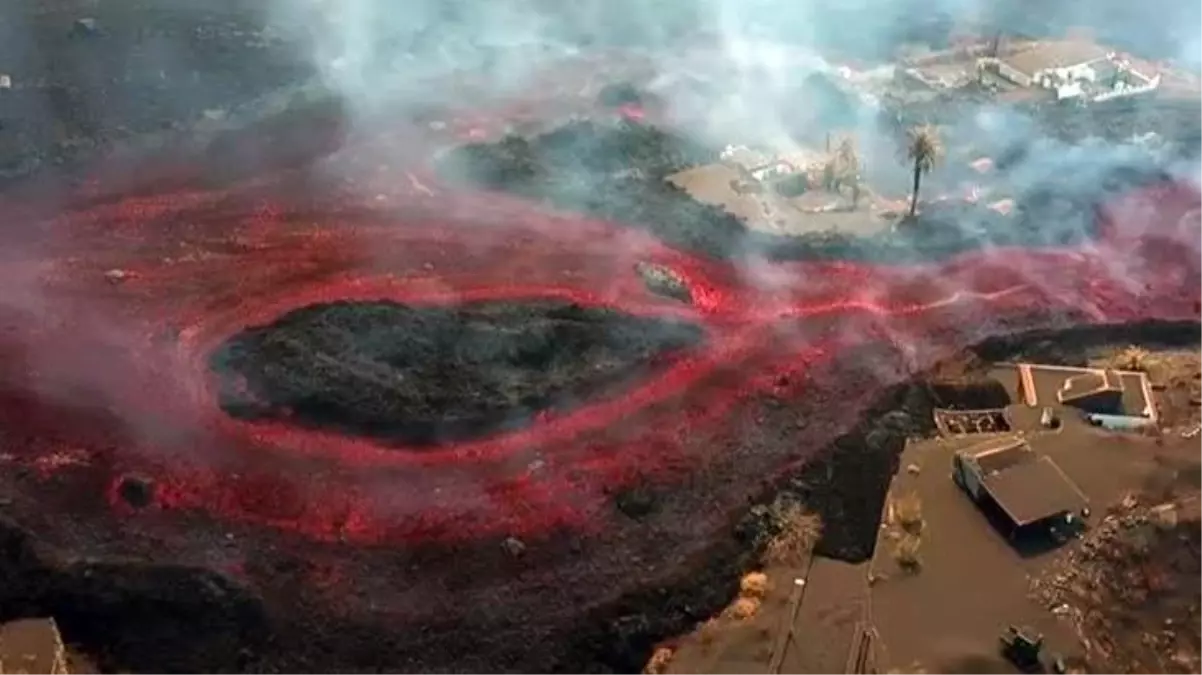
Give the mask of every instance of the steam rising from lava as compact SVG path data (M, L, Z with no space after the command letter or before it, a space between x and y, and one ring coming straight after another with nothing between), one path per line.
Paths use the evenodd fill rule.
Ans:
M331 0L320 4L280 1L271 6L277 20L303 32L315 66L349 110L364 137L387 128L380 121L416 113L440 103L458 111L505 108L505 99L531 100L552 115L566 116L592 102L601 86L612 80L635 80L662 96L672 117L692 121L688 128L707 144L763 142L783 151L793 149L799 109L792 107L791 92L812 73L839 76L824 54L872 57L891 53L899 43L925 40L930 3L746 2L597 2L569 4L531 0L494 3L418 1L399 4L382 0ZM62 269L5 277L29 282L7 287L0 308L17 323L27 314L47 323L68 322L113 353L146 354L139 373L105 367L104 353L41 349L31 337L25 363L4 364L32 379L46 399L109 401L141 448L191 448L202 443L160 442L165 429L206 427L202 424L158 424L121 402L127 399L188 400L178 392L194 382L165 375L185 370L161 345L148 345L134 305L161 291L159 303L173 291L194 299L212 291L212 306L254 304L240 295L269 295L285 283L238 291L219 285L239 272L218 262L229 251L140 250L150 242L137 228L181 227L175 217L222 195L175 194L164 204L148 199L79 216L79 226L94 236L102 229L132 223L130 232L109 231L88 262L61 260ZM638 303L629 268L647 251L663 252L638 235L585 225L556 231L548 219L528 227L522 236L549 235L537 269L504 266L523 255L510 230L491 237L487 228L436 237L471 243L453 248L462 259L440 261L421 288L433 296L455 287L437 281L444 268L466 277L473 253L491 250L493 285L534 274L559 275L538 284L589 284L588 297ZM986 107L969 107L944 123L952 137L986 137L996 148L1021 147L1024 152L1005 172L1017 192L1053 187L1059 193L1093 193L1100 177L1116 166L1157 161L1134 144L1106 142L1068 147L1019 114ZM318 246L296 244L286 225L267 213L232 217L204 235L248 258L285 252L288 264L325 264L415 266L437 253L380 228L352 237L324 231ZM773 292L746 296L765 304L751 309L770 314L821 284L797 277L820 267L770 265L750 251L737 262L742 284ZM866 165L885 179L904 183L907 169L896 162L896 130L879 122L868 107L843 123L857 129ZM887 274L875 278L848 268L823 275L848 285L830 293L852 308L880 304L895 294ZM154 283L114 285L111 293L94 290L105 274L104 259L135 260L134 251L172 262L154 270ZM823 345L854 343L871 330L896 335L903 351L932 358L934 347L903 343L923 339L924 332L891 327L876 313L865 321L830 329L849 338L824 336ZM964 289L947 286L972 275L941 275L937 266L894 277L923 290L928 299L955 298ZM1023 275L1033 298L1058 297L1068 306L1083 304L1072 283L1047 283L1047 261ZM44 280L58 274L61 295L73 300L55 311L75 311L69 318L44 312L39 290ZM447 188L410 174L412 193L440 197L428 210L454 214L457 197L437 194ZM477 198L468 214L530 217L499 198ZM989 8L944 2L941 8L960 22L990 21ZM931 178L931 190L949 190L969 174L950 159L946 168ZM366 170L343 163L320 167L322 179L363 181ZM53 258L63 241L38 240L31 227L31 239L19 245ZM225 273L204 281L213 286L195 290L188 275L207 264ZM459 487L457 508L470 509L466 497L485 502L485 490L472 495L466 480ZM572 257L595 243L589 236L604 237L606 252ZM395 508L415 512L427 505L416 495ZM698 311L750 304L726 297ZM1109 274L1125 280L1124 261L1110 258ZM370 203L387 223L388 199ZM90 294L101 297L95 312L85 312ZM1196 169L1182 164L1180 171L1197 183ZM169 410L171 423L190 412ZM1088 227L1090 213L1079 213L1081 227ZM386 152L371 159L387 164ZM805 340L785 340L794 349ZM880 381L899 379L890 371ZM625 245L630 255L614 254Z
M555 2L512 0L484 4L430 0L407 2L403 11L387 0L280 0L271 5L277 20L304 29L304 41L317 70L364 127L402 113L447 104L451 116L475 106L506 108L504 101L521 100L561 121L591 101L606 82L632 80L660 97L670 116L706 145L763 144L782 152L794 151L814 110L830 102L797 99L796 90L814 73L840 81L838 61L858 62L870 77L889 78L888 60L904 45L946 46L953 35L991 35L996 31L1041 35L1083 26L1104 41L1146 57L1198 64L1198 7L1166 2L1159 9L1141 6L1137 20L1125 20L1132 3L1060 3L1055 8L968 0L864 0L852 3L829 0L685 0L663 3L617 0L609 2ZM1025 113L986 102L937 112L952 155L927 181L926 195L959 195L983 179L967 166L979 156L1011 154L1012 158L990 179L1021 198L1038 192L1083 197L1081 204L1103 197L1098 186L1117 168L1158 166L1194 185L1200 181L1192 135L1184 148L1150 149L1130 138L1100 138L1085 143L1063 141ZM849 111L837 126L854 129L869 182L901 198L908 188L908 170L899 159L899 128L882 121L872 100ZM790 283L751 250L739 263L746 279L768 290ZM1084 233L1095 226L1095 213L1079 208L1055 224L1060 237ZM506 120L491 120L491 137L506 129ZM1122 276L1123 266L1117 260L1113 272Z

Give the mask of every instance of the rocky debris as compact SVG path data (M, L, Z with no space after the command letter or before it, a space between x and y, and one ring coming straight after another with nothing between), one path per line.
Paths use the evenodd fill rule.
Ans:
M1044 407L1041 412L1040 423L1041 426L1046 429L1054 429L1059 427L1060 423L1054 411L1051 407Z
M663 265L641 261L634 267L648 290L654 294L674 299L691 304L693 300L692 293L683 278L673 270Z
M908 474L914 475L918 475L921 470L920 465L912 463L907 465L906 469Z
M1202 647L1200 615L1199 554L1200 531L1198 525L1177 502L1145 506L1136 495L1126 495L1076 547L1065 551L1049 571L1032 582L1032 594L1057 615L1073 624L1084 642L1095 672L1198 672Z
M519 557L525 552L527 547L520 539L511 536L505 539L502 543L502 548L510 555L514 557Z
M881 416L878 421L879 428L892 432L904 434L910 434L915 433L919 430L915 427L913 416L905 410L899 409L892 410ZM919 403L909 401L907 396L906 408L917 407L922 405Z
M1170 530L1176 527L1178 523L1178 510L1175 504L1170 503L1168 504L1162 504L1152 508L1150 511L1150 516L1153 523L1158 527L1162 529Z
M107 271L104 274L105 279L109 282L115 284L125 281L132 277L131 273L123 269L114 268Z
M1120 511L1129 511L1135 508L1138 504L1138 498L1133 494L1128 494L1123 497L1118 506Z

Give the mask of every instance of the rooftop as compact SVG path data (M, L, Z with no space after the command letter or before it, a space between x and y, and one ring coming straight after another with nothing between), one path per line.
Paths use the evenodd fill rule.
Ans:
M1078 65L1106 57L1111 52L1103 47L1091 42L1080 40L1041 41L1028 48L1008 56L1003 59L1007 65L1029 76L1041 70Z
M1010 459L1022 459L1000 470L982 476L982 483L987 491L1016 526L1020 527L1066 513L1080 511L1089 503L1076 486L1050 457L1039 455L1028 448L1011 456Z

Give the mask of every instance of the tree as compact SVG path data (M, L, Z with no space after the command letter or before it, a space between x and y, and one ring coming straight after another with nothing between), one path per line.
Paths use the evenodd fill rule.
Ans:
M942 158L943 148L936 128L930 124L911 128L908 132L908 139L905 149L905 158L913 163L913 188L909 213L910 218L915 217L916 213L922 176L932 170Z

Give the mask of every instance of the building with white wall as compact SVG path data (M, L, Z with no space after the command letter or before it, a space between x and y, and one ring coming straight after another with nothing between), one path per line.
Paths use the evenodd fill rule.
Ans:
M979 67L993 70L1002 77L1022 87L1039 88L1052 92L1057 100L1074 99L1095 102L1150 92L1158 88L1161 80L1159 73L1143 73L1138 71L1129 60L1092 42L1073 40L1043 41L1003 57L987 57L980 60Z

